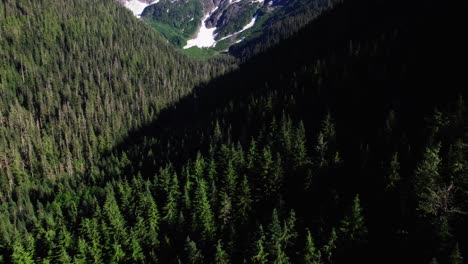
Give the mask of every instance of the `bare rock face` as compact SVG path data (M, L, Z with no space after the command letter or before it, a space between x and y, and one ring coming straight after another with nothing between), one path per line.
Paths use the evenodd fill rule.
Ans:
M216 40L223 39L228 36L236 36L242 31L244 27L251 23L254 17L264 5L273 0L116 0L128 7L130 3L139 7L143 6L143 10L138 12L143 20L148 21L154 21L166 27L160 30L166 38L172 43L180 47L188 40L196 37L202 22L205 29L216 29L210 33ZM237 41L235 37L231 41Z
M229 2L229 0L203 0L203 2L205 9L205 13L209 13L210 12L216 8L220 9L219 8L226 2Z

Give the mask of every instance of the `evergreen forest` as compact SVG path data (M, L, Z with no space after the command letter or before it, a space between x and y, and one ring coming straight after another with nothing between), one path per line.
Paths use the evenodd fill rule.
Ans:
M460 0L367 0L317 1L317 5L329 6L319 12L302 9L289 19L275 21L259 39L231 48L232 52L201 61L188 57L168 43L162 36L114 0L1 0L0 5L0 263L250 263L255 264L320 263L425 263L462 264L468 260L468 177L467 48L468 2Z

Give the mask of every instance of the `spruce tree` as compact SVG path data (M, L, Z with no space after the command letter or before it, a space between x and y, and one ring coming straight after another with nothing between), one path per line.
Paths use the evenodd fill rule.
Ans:
M243 222L247 221L252 207L251 193L249 185L249 183L246 176L244 174L244 176L241 182L240 181L239 190L237 196L237 202L235 212L238 222L242 223Z
M186 262L184 263L195 264L199 264L203 263L203 258L204 260L202 253L197 247L196 243L189 238L190 237L187 237L184 250L186 255Z
M215 259L215 263L220 264L228 264L229 262L229 258L225 251L224 250L222 246L221 240L218 240L218 242L216 248Z
M332 228L329 239L323 247L323 253L324 257L327 261L332 263L333 261L334 254L335 250L337 247L337 238L338 240L337 234L335 228Z
M340 223L340 229L341 237L351 242L364 242L366 238L367 234L367 230L362 212L362 209L360 203L359 195L356 195L353 201L353 203L348 213Z
M449 257L449 263L452 264L462 264L464 263L463 258L459 249L458 243L456 243L452 250L452 251Z
M174 224L177 220L178 214L178 207L177 209L179 199L181 194L180 193L178 181L177 176L177 174L174 174L172 178L171 184L169 188L169 192L167 198L167 202L163 209L164 217L163 215L163 220L170 224Z
M195 195L193 215L195 229L200 231L205 239L209 239L214 235L215 229L214 217L212 211L211 206L208 199L207 192L207 188L206 183L204 179L199 179L197 183Z
M318 264L321 262L320 257L320 252L316 247L313 240L312 236L309 230L307 229L306 243L303 255L304 257L304 263L307 264Z
M400 168L400 164L398 160L398 153L394 153L392 156L389 167L386 174L387 174L385 190L391 190L395 188L400 180L400 173L399 175Z
M439 172L441 164L441 159L439 155L440 148L440 144L432 146L426 148L422 160L418 164L415 171L414 182L414 188L417 201L417 212L422 216L432 215L437 214L437 209L434 203L431 193L436 190L440 177Z
M252 258L252 263L257 264L264 264L268 263L268 258L269 254L265 248L265 241L266 239L263 231L263 227L261 226L260 225L259 232L259 238L256 242L255 247L255 252L253 257Z

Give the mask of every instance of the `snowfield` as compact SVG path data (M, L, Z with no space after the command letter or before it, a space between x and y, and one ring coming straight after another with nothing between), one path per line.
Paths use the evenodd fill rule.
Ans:
M148 6L156 3L160 1L158 0L151 2L151 4L147 4L139 1L140 0L131 0L126 2L125 2L124 6L128 9L131 10L136 17L140 18L141 15L144 9Z
M186 49L196 46L201 48L206 47L211 47L215 45L216 41L215 39L216 35L214 33L217 28L215 27L211 28L207 28L206 26L206 22L209 18L211 14L215 12L217 9L217 7L207 14L202 18L202 23L201 27L198 32L196 37L194 39L188 40L187 45L183 47Z

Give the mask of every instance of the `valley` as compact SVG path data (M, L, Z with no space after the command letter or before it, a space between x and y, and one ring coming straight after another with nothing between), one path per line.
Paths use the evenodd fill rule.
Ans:
M462 33L466 31L468 6L464 1L405 0L279 0L275 1L225 0L147 0L6 0L0 2L0 263L28 264L39 263L217 263L281 264L384 263L419 263L464 264L468 255L468 125L467 82L464 64L468 56L468 42Z

